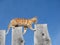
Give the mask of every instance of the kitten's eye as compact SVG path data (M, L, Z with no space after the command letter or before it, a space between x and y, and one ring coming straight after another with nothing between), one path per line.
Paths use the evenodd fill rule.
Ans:
M44 33L42 33L42 36L44 36Z

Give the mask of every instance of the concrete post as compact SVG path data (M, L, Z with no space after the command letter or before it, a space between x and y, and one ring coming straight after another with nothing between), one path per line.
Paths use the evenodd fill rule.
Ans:
M0 45L5 45L5 30L0 30Z
M47 25L48 24L36 24L35 27L36 31L34 33L34 45L51 45L51 40L48 32Z
M12 45L24 45L24 41L22 31L22 27L15 27L15 29L12 28Z

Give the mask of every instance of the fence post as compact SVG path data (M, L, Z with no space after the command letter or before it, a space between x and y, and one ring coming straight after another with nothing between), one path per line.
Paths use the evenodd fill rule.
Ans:
M0 30L0 45L5 45L5 30Z
M24 45L24 41L22 31L22 27L15 27L15 29L12 28L12 45Z
M51 45L51 40L48 32L47 25L48 24L36 24L35 27L36 31L34 33L34 45Z

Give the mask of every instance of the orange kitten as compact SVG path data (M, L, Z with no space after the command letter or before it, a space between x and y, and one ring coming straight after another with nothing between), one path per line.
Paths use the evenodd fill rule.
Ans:
M28 27L29 28L32 30L36 30L32 28L32 24L35 23L37 23L37 19L38 18L34 17L30 19L18 18L16 18L11 20L8 26L8 30L6 34L8 34L8 33L10 29L10 27L14 28L18 26L24 26L24 33L22 34L25 34Z

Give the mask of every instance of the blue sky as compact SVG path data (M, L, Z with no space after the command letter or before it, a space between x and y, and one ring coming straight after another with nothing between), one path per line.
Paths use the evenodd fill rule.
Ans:
M47 23L48 25L48 29L50 36L52 40L52 45L59 45L60 43L59 44L60 40L60 37L59 39L60 35L60 0L0 0L0 31L1 29L4 30L2 29L7 30L7 27L11 19L16 18L31 18L35 16L37 16L38 20L38 23L42 24ZM28 29L28 30L24 37L26 41L26 44L24 45L33 45L33 34L34 36L33 32L34 31L32 31ZM11 31L10 31L6 38L7 38L6 41L6 45L11 45Z

